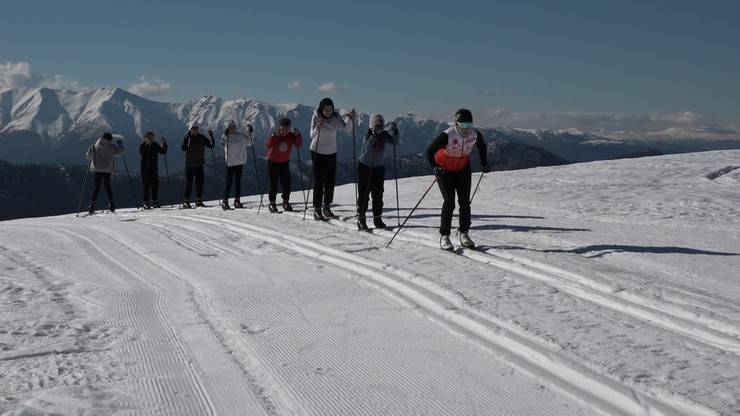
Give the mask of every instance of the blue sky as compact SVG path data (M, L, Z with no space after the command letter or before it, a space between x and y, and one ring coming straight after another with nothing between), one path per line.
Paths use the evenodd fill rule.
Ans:
M180 101L205 95L255 98L271 102L298 102L315 105L325 94L334 97L339 106L355 106L364 112L447 114L464 105L491 117L508 115L650 113L690 114L740 121L740 1L548 1L388 1L356 2L320 1L211 1L25 1L5 0L0 6L0 63L6 72L18 68L7 64L28 63L37 80L60 75L58 82L85 87L116 86L140 91L159 101Z

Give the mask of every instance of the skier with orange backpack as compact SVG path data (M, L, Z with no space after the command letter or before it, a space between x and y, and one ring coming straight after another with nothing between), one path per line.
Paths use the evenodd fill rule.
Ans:
M474 248L475 244L469 235L471 219L470 197L472 172L470 165L470 155L474 148L478 149L482 174L490 171L487 158L487 148L481 132L474 127L472 113L466 109L459 109L455 115L455 124L451 127L438 135L428 148L426 154L436 176L438 185L444 200L441 213L440 238L440 247L445 250L455 249L450 240L451 225L455 204L456 193L459 203L459 225L458 232L460 239L460 244L465 248Z

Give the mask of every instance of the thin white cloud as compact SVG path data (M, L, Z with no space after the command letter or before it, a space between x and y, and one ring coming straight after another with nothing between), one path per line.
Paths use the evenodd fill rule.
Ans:
M320 85L318 88L318 91L323 92L335 94L333 93L342 93L348 91L348 89L346 86L337 84L333 81Z
M614 112L517 112L506 109L484 109L477 117L480 124L506 126L520 128L551 129L561 129L576 128L589 131L610 130L656 131L678 125L683 126L690 126L715 122L714 117L689 111L669 113L636 113Z
M139 82L133 83L129 85L129 90L133 93L145 97L154 97L167 95L171 88L171 83L156 78L150 79L143 75L139 77Z
M297 90L302 88L302 84L301 81L297 80L294 80L288 84L288 88L290 89Z
M606 137L621 138L672 136L677 137L681 135L708 138L740 138L740 131L737 124L727 120L721 120L714 115L698 113L691 111L658 113L594 112L577 112L573 111L557 112L517 112L506 109L484 109L475 114L476 123L483 126L503 126L515 128L532 129L566 130L571 129L599 134Z
M33 72L30 63L26 62L7 62L4 64L0 64L0 87L11 88L32 88L45 87L59 89L83 90L87 88L80 85L79 82L70 80L61 75L46 75Z

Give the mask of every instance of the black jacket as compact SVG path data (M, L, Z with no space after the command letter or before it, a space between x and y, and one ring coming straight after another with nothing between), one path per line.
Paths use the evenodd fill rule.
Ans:
M159 154L166 154L168 148L167 144L161 145L154 141L149 145L144 141L139 148L139 152L141 157L140 162L141 174L153 172L158 173L158 160Z
M192 135L189 133L183 138L182 147L181 145L182 150L186 152L185 155L186 167L201 167L204 165L205 157L205 147L214 148L214 142L209 139L204 135L199 133L196 135Z

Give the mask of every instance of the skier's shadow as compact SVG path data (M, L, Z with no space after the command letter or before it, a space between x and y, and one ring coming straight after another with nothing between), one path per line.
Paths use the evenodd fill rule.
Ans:
M546 219L545 217L535 216L511 215L497 215L475 214L471 214L471 220L484 220L507 219L531 219L542 220ZM435 213L429 214L415 214L410 217L411 219L440 218L440 209L434 209ZM389 210L392 212L393 210Z
M527 233L536 232L562 233L569 232L589 232L592 230L583 228L566 228L558 227L536 226L513 225L501 224L485 224L483 225L474 225L470 227L473 230L506 230L514 232L529 232Z
M740 253L734 253L713 251L673 246L645 246L623 245L591 245L570 249L537 249L515 246L490 246L484 247L489 249L534 251L544 253L559 253L583 255L590 258L597 258L602 257L608 254L621 253L637 253L660 254L706 255L717 256L740 256Z

